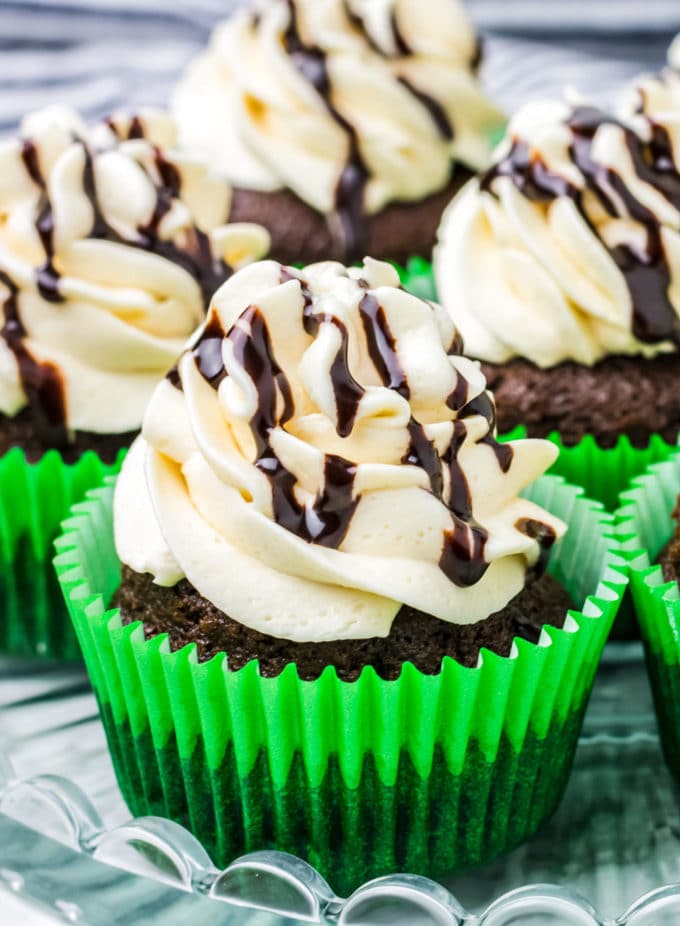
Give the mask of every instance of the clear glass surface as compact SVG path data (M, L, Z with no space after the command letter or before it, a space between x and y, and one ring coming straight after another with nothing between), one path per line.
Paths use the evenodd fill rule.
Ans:
M640 645L609 646L599 674L565 799L554 817L533 840L492 864L438 884L408 874L376 880L343 900L306 864L280 853L255 853L219 872L196 840L178 825L155 817L132 821L117 788L102 729L83 668L13 660L0 660L0 885L37 902L64 922L126 925L143 910L145 923L219 924L336 923L340 926L369 926L401 922L423 926L540 926L580 924L587 926L663 926L680 922L680 804L676 788L663 762Z

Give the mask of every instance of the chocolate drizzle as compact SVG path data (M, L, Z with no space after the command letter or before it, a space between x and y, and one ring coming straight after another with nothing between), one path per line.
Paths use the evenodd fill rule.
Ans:
M457 372L457 377L456 384L453 390L447 398L446 403L448 408L457 413L466 405L469 392L469 384L465 377Z
M58 288L59 275L54 266L54 224L51 204L48 197L46 185L39 162L37 149L32 140L26 139L22 141L21 157L27 172L32 182L41 190L37 211L36 227L45 255L45 262L36 270L36 281L39 292L47 301L54 302L64 301Z
M6 287L8 294L3 303L3 324L0 335L15 356L20 380L28 401L37 435L48 444L62 447L68 440L66 425L66 402L63 382L59 371L52 363L36 361L25 344L27 334L20 315L18 286L0 269L0 283ZM37 211L36 228L45 253L45 261L36 271L37 287L43 298L51 302L61 302L62 298L58 288L59 276L53 265L54 249L53 235L54 227L51 206L49 200L36 146L29 138L22 141L21 158L30 179L41 191Z
M434 444L428 438L421 423L411 418L408 427L410 442L408 449L401 460L402 464L419 466L426 474L430 482L431 491L437 498L442 499L443 495L443 479L441 462Z
M406 57L412 54L412 50L407 42L399 25L396 10L392 10L390 24L395 46L399 55Z
M396 391L406 399L410 399L410 390L407 380L400 363L395 340L388 325L384 310L373 295L367 294L362 298L359 308L361 318L371 359L385 386Z
M0 270L0 283L9 291L2 304L3 316L3 324L0 335L16 358L20 379L29 402L36 432L46 443L56 446L64 446L68 437L65 426L66 410L64 387L59 370L52 363L36 361L26 346L26 331L21 320L18 303L19 296L18 289L8 275Z
M126 134L121 132L118 125L112 116L108 116L103 119L105 123L114 135L121 141L126 140L140 139L145 137L145 133L143 124L139 116L135 115L131 118Z
M356 492L357 463L331 453L324 454L323 483L315 497L303 499L296 475L285 466L275 450L274 432L285 428L295 415L293 392L288 378L276 360L265 316L260 308L251 304L226 334L216 316L211 316L192 353L200 374L216 390L226 375L222 354L224 338L230 342L234 360L250 378L257 393L257 407L249 423L255 446L254 465L267 477L271 485L274 521L305 541L336 549L342 544L360 500ZM512 448L498 443L493 435L495 420L494 404L486 392L468 403L468 385L460 372L456 393L462 408L458 419L451 421L451 437L443 453L427 435L425 426L412 416L408 425L409 445L400 462L420 468L427 476L431 493L449 509L451 525L443 537L440 567L452 582L461 587L477 583L489 566L483 557L489 532L474 518L470 489L458 457L469 432L466 418L481 414L488 423L488 433L480 440L492 447L501 470L507 473L512 460ZM352 434L358 407L366 391L350 372L348 361L349 336L345 322L328 312L316 311L317 301L307 282L292 268L281 267L280 281L284 286L295 280L302 296L300 321L310 338L318 337L323 325L333 325L340 334L340 345L328 371L336 399L336 431L342 438ZM358 307L370 356L382 384L409 400L411 393L407 377L399 362L398 346L383 308L363 280L355 280L360 299Z
M605 124L620 128L637 177L643 182L651 185L675 208L680 209L680 175L674 165L670 140L664 129L651 123L651 139L646 141L632 130L596 108L584 106L574 109L566 123L573 137L569 155L584 177L587 191L591 192L608 214L614 218L631 218L643 226L646 236L645 247L625 244L610 247L599 235L587 212L584 193L564 178L549 170L543 161L523 142L515 140L507 156L481 177L480 188L493 194L493 181L500 176L509 177L518 190L529 200L546 203L560 196L572 199L585 221L610 254L623 275L630 293L633 309L633 333L641 342L652 343L668 340L680 345L680 322L669 297L671 273L662 238L660 220L632 194L616 171L593 160L592 149L597 130Z
M333 388L336 405L336 427L338 435L344 438L348 437L352 432L359 405L365 393L364 388L358 383L349 370L348 359L348 334L347 329L343 322L334 316L306 314L304 318L305 330L310 334L314 335L322 323L331 324L341 333L341 343L330 369L330 377Z
M441 137L448 142L453 141L454 137L454 130L450 120L446 111L439 101L429 94L415 87L407 78L400 76L397 81L408 90L428 112L432 119Z
M401 463L420 466L428 476L432 493L446 504L451 512L453 527L445 536L440 567L451 581L460 586L473 584L479 580L489 566L484 560L484 549L488 535L486 529L474 519L467 480L458 460L458 454L467 434L465 423L461 420L454 421L451 441L444 454L440 456L432 441L428 439L422 424L412 418L408 426L410 443ZM408 399L410 395L410 387L399 360L395 338L390 330L384 311L374 296L367 292L360 302L360 313L371 359L385 386L394 390ZM493 435L495 424L495 410L489 397L485 394L465 406L463 415L483 414L489 423L489 432L480 440L492 448L503 472L508 472L512 459L512 448L498 443ZM455 394L467 396L468 385L459 372ZM449 473L449 499L445 500L442 464L447 466Z
M385 55L385 52L374 38L369 29L366 28L363 18L352 9L349 0L343 0L343 6L346 17L367 42L370 47L377 53L381 55ZM399 26L397 18L396 11L392 11L390 18L390 27L395 48L398 55L405 56L412 54L412 50L406 41Z
M349 145L347 162L341 173L336 190L336 213L341 223L344 246L348 255L359 255L365 249L366 233L364 218L364 192L370 173L361 155L357 131L336 108L332 99L332 87L328 71L326 53L320 47L307 45L303 42L299 29L295 0L287 0L289 11L289 25L284 36L284 46L294 64L303 77L310 82L324 102L331 116L347 134Z
M507 473L511 466L514 454L511 445L499 442L494 435L496 427L496 411L494 403L488 392L484 392L466 404L460 413L460 419L465 419L476 415L480 415L485 418L488 424L488 431L477 443L483 443L490 447L496 457L499 467L503 473Z
M218 389L220 384L227 377L222 352L223 341L225 333L217 314L213 312L206 325L198 344L192 352L199 372L214 389ZM167 374L174 386L181 386L181 381L176 370ZM173 372L177 375L172 376Z
M87 238L105 240L153 252L180 266L195 279L200 288L205 309L215 289L231 275L232 269L222 260L214 256L209 237L194 225L187 231L181 243L160 239L160 225L181 193L181 176L175 165L167 159L158 148L154 148L154 162L158 179L156 185L156 203L150 221L137 229L137 237L126 239L107 221L102 209L97 189L93 152L83 139L74 138L74 143L82 145L84 155L82 190L92 209L92 223ZM52 444L59 445L67 442L66 415L63 383L53 366L36 363L22 344L27 334L19 316L15 284L0 272L0 280L10 289L10 296L4 305L5 325L0 334L17 358L22 383L34 414L39 435ZM55 263L54 220L46 182L41 169L37 147L31 139L22 141L21 158L28 175L40 192L36 210L35 226L45 255L44 262L35 270L37 290L45 300L54 303L64 302L64 298L60 291L60 275ZM144 138L144 127L140 117L132 117L124 137L112 117L106 123L119 140ZM182 388L176 372L169 374L170 381Z
M316 336L322 324L331 324L339 331L341 340L340 345L330 369L330 378L334 392L336 407L336 431L342 438L348 437L352 432L359 405L365 393L364 388L356 381L349 368L348 354L349 338L346 326L339 318L330 314L314 312L314 300L312 294L304 280L286 267L282 267L280 276L281 284L294 280L299 284L303 298L303 308L302 321L305 331L312 337Z
M534 581L542 576L546 570L551 550L556 540L556 533L550 525L535 519L527 518L519 518L515 525L516 530L534 540L538 541L540 551L538 559L528 576L529 581Z
M281 463L272 446L270 433L276 428L283 427L294 415L292 393L287 378L275 359L269 334L263 314L256 306L250 306L227 335L232 344L236 362L242 366L254 383L258 397L257 411L249 423L256 445L256 465L268 478L272 487L274 521L306 541L334 548L340 545L349 527L359 499L354 497L355 465L339 456L326 454L324 468L324 488L311 505L301 504L295 496L296 477Z
M37 149L33 141L29 139L23 139L22 144L21 157L30 178L36 186L44 189L45 185L40 166Z

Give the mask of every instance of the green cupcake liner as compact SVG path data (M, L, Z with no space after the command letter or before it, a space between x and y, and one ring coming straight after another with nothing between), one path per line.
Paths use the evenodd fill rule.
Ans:
M680 590L677 582L665 582L661 567L653 564L673 534L674 526L671 516L680 494L680 451L669 460L649 467L646 473L634 479L631 488L621 494L621 506L616 514L622 549L630 560L631 590L642 636L664 753L672 773L680 780Z
M122 626L118 610L105 609L121 579L112 534L113 479L75 507L57 544L56 568L99 703L120 787L132 813L168 815L193 831L220 866L245 852L274 847L308 859L343 894L372 877L401 870L437 877L492 858L530 836L559 802L568 774L597 664L627 582L611 515L558 477L544 477L528 492L532 498L566 520L571 530L554 551L550 571L567 587L581 610L570 612L564 629L546 628L539 646L517 639L513 656L505 659L484 650L478 668L465 668L446 656L439 675L427 676L407 662L398 681L384 681L368 666L356 682L341 682L331 666L315 681L300 680L292 664L277 678L262 678L256 661L232 673L225 653L199 664L194 645L171 653L166 634L145 641L141 624Z
M547 437L558 446L560 454L550 473L563 476L567 481L583 487L587 496L602 502L608 510L612 511L617 507L620 493L629 483L632 477L641 473L652 463L666 459L677 447L656 434L651 437L648 446L641 448L634 447L627 436L621 436L613 448L600 448L592 436L588 435L575 446L565 446L556 430ZM421 258L412 258L405 267L398 267L402 284L406 289L423 298L437 300L436 288L431 263ZM511 433L501 437L505 440L526 438L526 428L519 427Z
M22 450L15 448L0 458L0 609L0 652L24 656L42 656L61 659L80 659L80 651L58 584L52 561L54 540L72 503L82 499L89 488L101 484L106 475L117 472L124 456L122 451L115 465L104 464L93 451L88 452L75 464L66 464L56 450L49 451L39 462L29 463Z

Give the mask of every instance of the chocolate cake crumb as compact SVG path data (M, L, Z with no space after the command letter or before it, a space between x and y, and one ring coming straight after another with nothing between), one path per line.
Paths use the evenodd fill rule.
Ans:
M522 591L501 611L475 624L464 626L443 621L406 606L397 614L389 637L314 643L297 643L270 636L248 628L227 616L206 599L185 579L170 589L156 585L149 574L139 574L124 565L122 583L111 605L120 607L123 623L142 621L147 639L167 631L173 651L189 643L197 643L199 661L204 661L221 652L227 652L229 669L238 670L254 659L259 659L261 674L268 677L278 676L288 663L295 662L300 678L311 680L317 679L327 665L335 666L338 676L345 681L356 681L365 665L372 665L379 676L389 681L399 676L404 662L410 661L424 674L436 674L440 670L442 659L446 654L466 666L476 666L480 650L485 647L502 656L508 656L515 636L537 643L543 625L562 627L569 609L574 606L569 595L553 577L545 575Z
M335 216L327 216L317 212L290 191L283 190L272 193L241 189L234 189L229 222L255 222L267 228L271 236L270 257L285 264L312 263L323 260L338 260L345 263L362 260L365 256L405 263L412 256L431 257L442 214L455 194L472 175L465 167L456 164L450 183L442 190L417 202L393 203L374 216L366 216L363 239L354 249L348 247L341 233L341 223L334 221Z
M14 417L0 415L0 457L14 447L23 449L29 462L38 462L51 447L42 441L35 431L30 409L26 408ZM65 462L73 463L80 459L86 451L93 450L106 463L113 463L121 449L129 447L139 432L135 431L116 434L101 434L77 431L72 442L66 446L58 448Z
M659 355L651 359L613 355L590 367L568 361L550 369L541 369L525 359L515 359L504 365L481 364L487 383L495 398L499 433L506 433L523 423L530 437L545 437L557 430L566 446L574 445L590 433L602 448L613 447L621 435L627 435L634 446L645 447L653 434L660 434L668 443L675 443L680 431L680 358L677 353Z

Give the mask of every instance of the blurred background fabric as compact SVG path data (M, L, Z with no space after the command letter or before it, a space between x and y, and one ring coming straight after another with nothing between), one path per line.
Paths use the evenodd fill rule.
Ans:
M0 0L0 135L13 131L24 113L49 102L60 101L78 108L87 119L124 107L166 103L173 84L185 63L206 43L213 25L239 4L237 0L7 0ZM484 84L509 113L526 100L555 95L568 85L595 102L607 104L625 81L640 71L657 69L664 64L667 45L680 27L680 0L468 0L466 7L485 40Z

